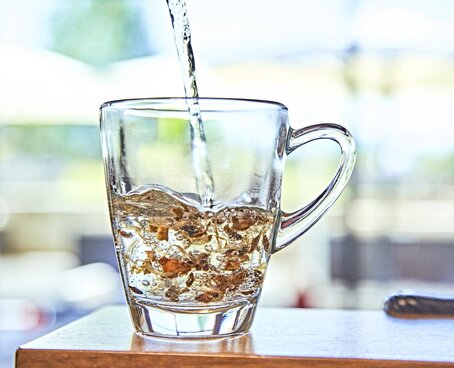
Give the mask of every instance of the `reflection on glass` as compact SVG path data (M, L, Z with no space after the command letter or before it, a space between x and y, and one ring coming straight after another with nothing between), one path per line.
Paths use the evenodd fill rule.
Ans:
M138 352L154 352L169 353L173 352L184 353L207 354L213 355L217 354L238 355L253 355L254 351L253 334L251 333L237 337L195 340L187 339L183 340L173 339L143 337L137 334L133 334L131 342L131 351Z

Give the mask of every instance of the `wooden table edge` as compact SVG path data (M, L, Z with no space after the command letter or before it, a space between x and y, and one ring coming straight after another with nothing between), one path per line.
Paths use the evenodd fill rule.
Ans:
M185 368L216 367L228 368L239 367L251 368L255 367L272 368L282 366L291 368L298 367L333 368L333 367L370 368L396 367L403 368L415 367L419 368L432 367L454 367L454 362L421 361L405 360L384 360L353 358L346 358L275 356L219 354L172 353L160 352L129 352L100 350L96 351L86 350L68 350L50 349L46 350L32 349L27 349L19 347L16 351L16 368L55 368L65 366L76 366L81 368L104 367L127 368L142 367L153 363L153 368L168 367L172 365Z

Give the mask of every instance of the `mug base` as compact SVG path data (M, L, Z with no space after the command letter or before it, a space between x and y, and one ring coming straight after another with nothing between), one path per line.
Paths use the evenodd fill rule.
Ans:
M129 303L133 323L137 332L142 335L146 336L180 338L205 338L224 337L240 335L248 332L251 326L255 312L257 301L243 301L242 304L219 306L175 306L171 307L145 303L137 300Z

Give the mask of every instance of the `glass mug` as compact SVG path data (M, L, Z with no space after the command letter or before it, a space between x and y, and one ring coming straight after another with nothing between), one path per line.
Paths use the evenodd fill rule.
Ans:
M354 141L346 129L336 124L320 124L293 130L289 125L287 108L278 102L238 99L202 98L195 100L180 98L151 98L107 102L101 106L101 137L111 223L120 270L127 300L136 331L145 335L183 337L210 337L235 335L247 332L252 323L270 255L286 246L310 228L336 200L346 185L353 170L356 155ZM315 200L298 211L287 213L280 209L281 179L286 157L298 147L317 139L331 139L341 147L341 158L335 177ZM199 110L201 119L198 134L194 124L194 117ZM202 185L207 176L211 185Z

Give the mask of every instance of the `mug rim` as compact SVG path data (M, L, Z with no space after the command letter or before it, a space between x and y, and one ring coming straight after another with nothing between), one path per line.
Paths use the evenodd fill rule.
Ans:
M168 111L180 111L174 108L170 109L165 107L164 103L184 103L185 108L181 110L187 110L187 105L192 102L196 101L217 103L221 102L232 103L237 103L246 107L243 109L248 111L269 109L270 110L289 110L283 103L271 100L242 98L225 97L200 97L196 98L188 97L148 97L144 98L140 98L118 99L105 102L100 106L100 111L110 107L124 109ZM214 108L210 109L202 108L201 111L222 111L224 110ZM158 108L160 104L162 104L162 108ZM254 103L257 107L253 107ZM143 103L140 106L139 103Z

